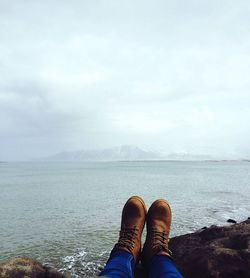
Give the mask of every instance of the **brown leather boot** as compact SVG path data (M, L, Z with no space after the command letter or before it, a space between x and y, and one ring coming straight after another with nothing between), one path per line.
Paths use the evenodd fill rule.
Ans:
M152 257L155 255L162 255L171 256L171 251L168 249L169 235L171 223L171 210L170 206L167 201L161 199L155 201L151 206L148 211L147 218L147 234L142 253L142 260L144 265L148 266Z
M141 252L141 237L145 222L147 210L144 201L140 197L136 196L132 196L128 200L124 206L122 213L121 226L120 234L118 242L113 249L112 252L119 250L124 250L132 254L136 263L138 262L139 256Z

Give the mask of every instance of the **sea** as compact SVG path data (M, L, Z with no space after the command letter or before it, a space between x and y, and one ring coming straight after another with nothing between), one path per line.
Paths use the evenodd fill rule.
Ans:
M90 275L97 274L103 267L113 246L118 238L121 213L124 204L129 197L133 195L142 196L148 208L155 199L163 198L168 200L172 208L173 220L172 219L171 237L193 232L205 226L216 225L226 225L229 218L234 219L239 222L250 217L250 162L246 161L133 161L107 162L47 162L6 162L0 163L0 262L16 256L26 256L34 258L47 265L52 266L62 272L68 272L74 277L83 277Z

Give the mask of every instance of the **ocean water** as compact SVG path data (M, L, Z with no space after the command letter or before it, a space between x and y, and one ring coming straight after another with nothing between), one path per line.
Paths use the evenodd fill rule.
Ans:
M76 277L83 277L90 274L98 273L105 263L112 248L118 237L122 207L130 195L139 195L144 199L148 207L155 199L164 198L168 200L172 208L173 217L171 237L193 231L212 224L225 225L228 218L232 218L238 221L244 220L250 216L250 163L226 161L222 162L207 162L156 161L154 162L101 162L97 163L73 162L34 162L0 163L0 261L19 255L29 256L39 260L64 272L69 272Z

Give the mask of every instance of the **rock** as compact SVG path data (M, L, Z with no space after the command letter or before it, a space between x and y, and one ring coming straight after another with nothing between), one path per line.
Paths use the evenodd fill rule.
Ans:
M227 221L228 223L232 223L236 224L238 222L233 219L228 219Z
M250 278L250 221L249 219L241 223L230 226L222 227L212 226L202 231L176 237L170 240L169 247L172 251L175 262L185 278L226 278Z
M18 257L10 260L4 263L0 264L0 278L69 278L69 276L63 274L52 268L43 265L37 261L34 260L26 257Z

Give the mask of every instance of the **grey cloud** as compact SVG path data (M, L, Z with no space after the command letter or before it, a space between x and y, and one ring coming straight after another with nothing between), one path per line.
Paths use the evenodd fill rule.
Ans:
M142 147L168 152L185 151L226 155L234 154L240 156L249 154L249 148L246 142L250 135L247 120L250 116L248 92L250 88L249 78L250 40L248 33L250 4L245 1L212 1L205 3L198 1L123 1L55 1L2 1L0 9L0 111L0 142L3 147L0 152L0 159L22 159L45 155L58 151L88 148L108 147L124 144L136 144Z

